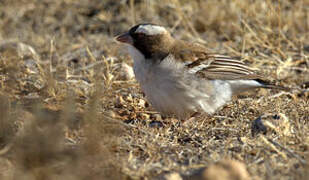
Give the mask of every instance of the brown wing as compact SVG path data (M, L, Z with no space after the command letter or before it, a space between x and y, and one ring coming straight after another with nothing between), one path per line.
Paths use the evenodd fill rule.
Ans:
M258 74L253 70L245 65L242 61L226 56L214 54L208 54L205 58L199 59L186 65L189 69L189 71L194 72L199 76L208 79L234 80L248 80L252 79L258 82L263 86L260 87L267 88L273 88L282 90L286 91L290 91L290 88L276 85L270 82Z
M187 65L189 69L195 69L191 72L196 72L199 76L204 77L208 79L218 79L227 80L248 79L261 79L262 77L256 74L256 72L247 66L241 61L227 56L212 54L208 54L205 58L199 59L192 63Z
M261 76L257 75L256 72L247 66L241 61L237 59L222 55L214 54L208 54L206 48L198 44L190 44L183 41L178 41L176 46L172 50L173 55L174 53L175 58L185 63L189 70L189 72L198 74L201 77L209 79L235 80L240 79L261 79Z
M182 41L179 41L177 47L171 50L176 59L183 62L187 67L189 72L194 73L203 78L210 79L233 80L251 80L249 79L255 80L261 84L265 88L274 88L284 90L289 92L290 88L279 86L272 83L267 80L263 77L259 75L253 70L247 66L241 61L235 58L230 58L232 57L222 55L214 54L208 54L206 50L203 46L196 44L188 44Z

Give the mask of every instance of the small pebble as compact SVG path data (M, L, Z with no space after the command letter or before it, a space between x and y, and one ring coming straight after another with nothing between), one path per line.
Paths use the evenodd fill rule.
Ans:
M163 123L160 121L152 121L149 123L149 127L154 128L159 128L163 127Z
M267 128L263 123L261 115L260 117L259 117L252 122L251 132L253 137L258 134L261 133L266 134L267 132Z

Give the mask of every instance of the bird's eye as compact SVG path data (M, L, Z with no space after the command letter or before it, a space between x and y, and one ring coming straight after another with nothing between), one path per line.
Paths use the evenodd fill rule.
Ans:
M138 38L143 38L145 35L141 33L138 33L136 34Z

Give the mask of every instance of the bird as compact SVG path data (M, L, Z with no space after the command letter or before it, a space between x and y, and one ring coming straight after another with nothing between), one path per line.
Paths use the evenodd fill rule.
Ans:
M224 55L209 53L203 45L196 43L189 42L174 38L167 28L160 25L149 23L142 23L132 27L126 32L115 37L115 40L128 46L128 51L133 60L133 68L136 79L140 85L141 89L152 106L156 110L165 116L175 116L182 119L188 118L197 113L213 114L231 100L233 96L242 92L258 88L275 88L285 90L285 88L271 83L239 59Z

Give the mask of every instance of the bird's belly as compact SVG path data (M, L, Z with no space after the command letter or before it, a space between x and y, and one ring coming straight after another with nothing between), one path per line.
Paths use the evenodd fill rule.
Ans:
M145 94L147 99L155 109L165 115L175 115L180 118L185 118L191 115L195 112L201 111L199 112L213 113L217 107L212 107L212 101L214 100L211 96L214 90L206 86L210 84L209 82L203 81L197 81L196 79L184 76L182 72L177 76L177 72L171 72L159 69L146 71L145 67L142 71L135 71L136 77L140 84L142 90Z
M145 93L148 100L154 108L156 110L166 115L175 115L180 118L185 118L191 115L195 112L204 112L211 114L231 99L231 93L229 84L223 81L211 81L203 79L198 79L193 75L189 73L184 73L183 69L179 68L165 68L167 67L149 65L145 63L146 64L135 64L134 67L135 76L139 83L143 92Z
M187 85L182 85L177 82L173 80L167 79L162 80L156 80L148 81L150 82L145 84L141 83L141 87L147 98L155 109L163 114L168 115L175 115L179 117L184 117L188 116L193 113L196 109L195 103L195 99L194 95L190 94L189 88L185 86Z
M179 117L184 117L189 115L193 113L196 109L194 101L195 101L194 95L191 94L188 84L187 84L181 79L180 72L175 71L164 68L152 66L148 68L147 64L142 66L135 66L134 68L135 76L139 83L143 92L145 93L147 99L155 109L165 115L175 115Z
M195 103L194 104L195 99L190 93L189 89L185 86L182 86L177 83L179 82L175 82L168 80L164 80L159 82L157 81L149 81L153 83L151 83L141 84L141 87L144 92L145 93L147 98L155 109L163 114L168 115L175 115L179 117L185 117L191 114L196 110Z

